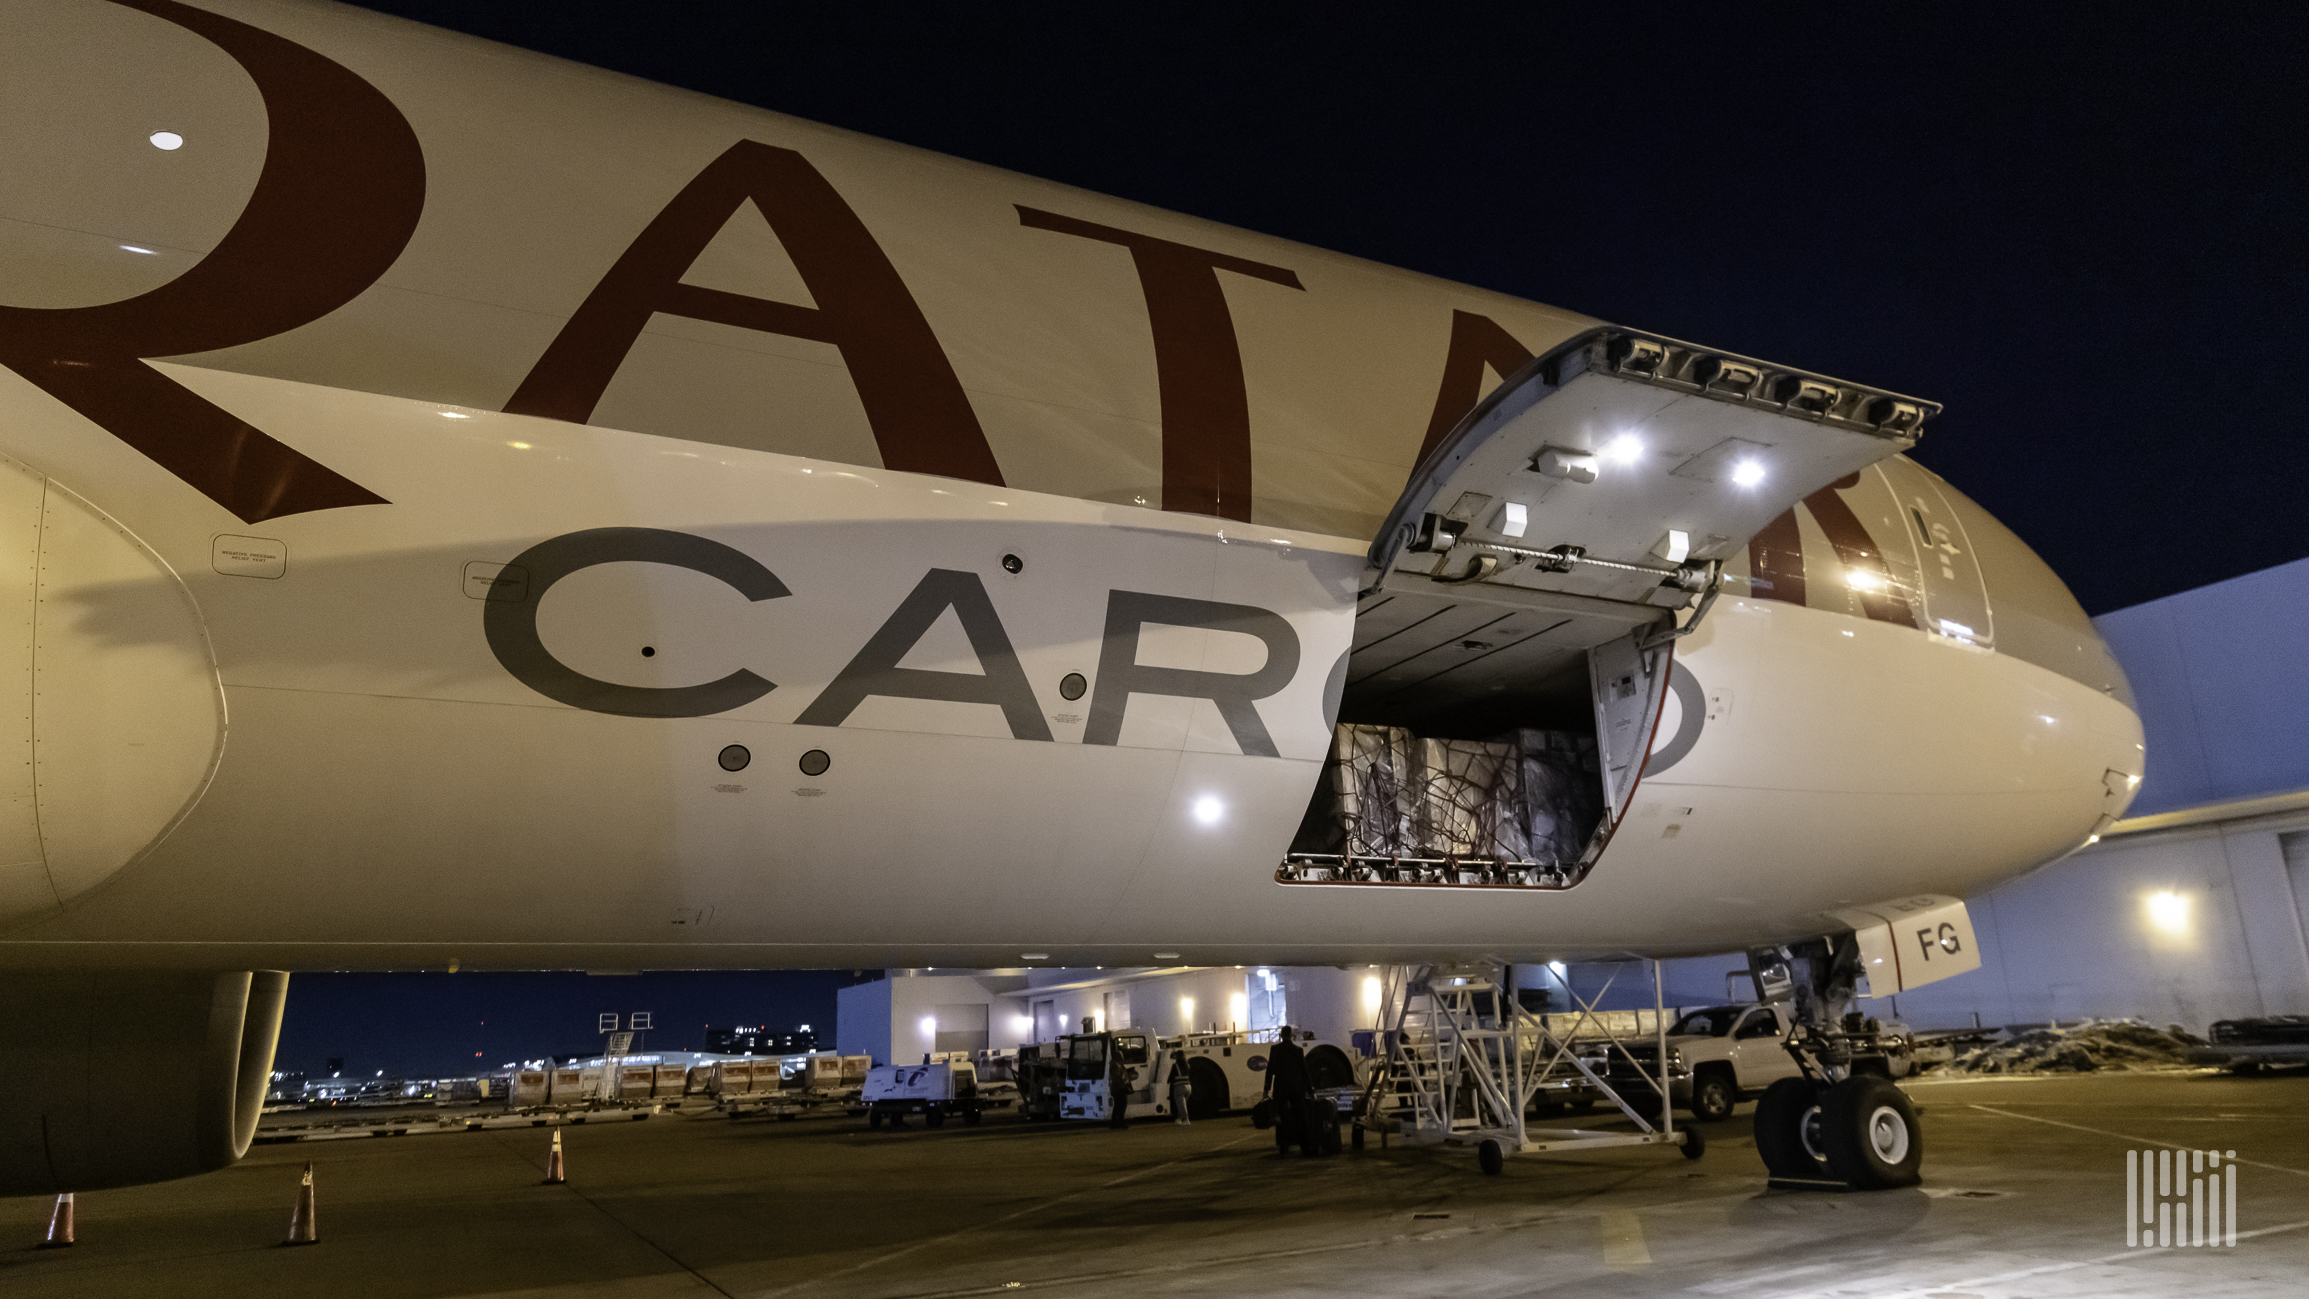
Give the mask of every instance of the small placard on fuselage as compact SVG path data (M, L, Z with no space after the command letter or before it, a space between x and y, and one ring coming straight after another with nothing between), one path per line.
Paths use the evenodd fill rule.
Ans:
M279 579L286 574L286 545L280 540L230 534L219 534L212 540L212 566L218 574L265 579Z
M471 599L505 602L520 602L526 598L527 570L521 566L470 560L463 566L463 591Z

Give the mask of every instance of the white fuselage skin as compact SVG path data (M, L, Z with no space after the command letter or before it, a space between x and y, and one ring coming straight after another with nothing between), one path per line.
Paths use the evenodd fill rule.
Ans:
M1482 316L1537 353L1591 323L1530 304L332 7L214 6L352 70L406 115L425 155L424 215L392 270L331 315L150 369L385 502L238 515L11 360L0 384L0 526L21 557L0 597L23 632L0 666L29 701L0 833L0 967L637 968L1331 963L1711 952L1824 932L1832 910L1915 893L1974 894L2072 850L2122 808L2142 770L2141 730L2116 669L2057 579L1992 520L1907 461L1884 464L1857 491L1943 493L1982 572L1968 638L1859 613L1833 549L1809 523L1810 603L1728 592L1675 656L1707 702L1702 718L1671 697L1654 746L1680 755L1646 777L1593 874L1567 892L1281 886L1273 877L1305 810L1330 738L1324 686L1350 642L1370 536L1416 461L1456 313ZM947 357L999 467L998 482L896 469L855 348L659 312L587 420L505 412L526 375L652 216L737 140L801 153L873 231ZM0 209L0 303L70 309L157 290L213 249L251 191L267 130L246 72L171 18L90 2L31 5L4 111L78 133L72 169L30 144ZM1298 274L1291 287L1223 267L1250 443L1222 514L1167 509L1165 400L1134 250L1022 224L1019 210L1057 211ZM1296 639L1296 670L1255 705L1274 754L1256 753L1211 701L1120 690L1109 623L1117 591L1246 606L1280 615ZM484 619L519 606L550 662L624 700L736 678L729 706L673 718L573 706L517 675ZM528 591L518 559L550 539L613 527L707 539L757 585L677 561L600 562ZM869 692L835 716L802 717L876 643L897 670L1022 684L1033 707ZM710 246L687 273L757 278L725 290L827 308L826 284L743 209L754 245ZM1251 634L1144 622L1120 666L1254 674L1275 650ZM175 123L212 160L162 204L139 176L181 161L144 134ZM1863 520L1913 571L1918 543L1897 504ZM971 605L890 633L925 581ZM186 112L145 105L138 68L170 68ZM106 59L62 68L41 43L86 40ZM987 650L985 606L1016 664ZM1120 731L1095 735L1103 685Z

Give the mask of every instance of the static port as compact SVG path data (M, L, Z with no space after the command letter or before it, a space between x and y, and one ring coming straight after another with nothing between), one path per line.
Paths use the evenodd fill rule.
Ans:
M1005 571L1012 574L1019 574L1024 568L1023 560L1015 554L1006 554L1002 557L1001 564Z
M802 755L799 764L801 772L807 776L814 777L824 774L831 766L830 756L825 750L813 749Z
M742 770L750 764L750 751L743 745L732 744L725 747L719 752L717 760L723 770L735 773Z
M1070 701L1081 699L1087 689L1087 680L1081 673L1068 673L1062 678L1059 688L1063 698Z

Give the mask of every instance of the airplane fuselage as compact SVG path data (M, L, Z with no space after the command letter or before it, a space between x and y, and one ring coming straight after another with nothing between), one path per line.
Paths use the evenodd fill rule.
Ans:
M1568 890L1409 890L1276 882L1323 765L1370 599L1371 540L1411 474L1488 385L1595 323L1513 299L333 7L87 3L35 6L5 64L14 184L0 203L0 520L16 544L0 598L23 633L0 664L25 702L0 833L0 965L228 968L1198 965L1706 952L1821 932L1832 910L1910 894L1973 894L2072 850L2122 809L2141 773L2141 734L2121 674L2060 582L2003 526L1918 465L1895 457L1821 489L1728 558L1725 593L1675 655L1646 770L1594 871Z

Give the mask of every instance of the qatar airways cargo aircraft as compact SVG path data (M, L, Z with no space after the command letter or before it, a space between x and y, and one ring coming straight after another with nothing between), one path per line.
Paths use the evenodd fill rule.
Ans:
M1910 986L1927 959L1971 960L1958 900L2075 849L2122 811L2142 770L2141 729L2119 669L2062 583L2004 526L1903 454L1938 408L1919 400L343 7L264 0L12 0L0 31L0 604L10 760L0 772L0 993L16 1042L0 1097L0 1194L145 1181L227 1163L248 1140L290 970L1363 963L1705 953L1873 931L1879 981ZM1303 840L1341 793L1358 733L1483 742L1525 727L1585 737L1601 813L1568 857L1465 860ZM108 1064L135 1059L141 1131L107 1106Z

